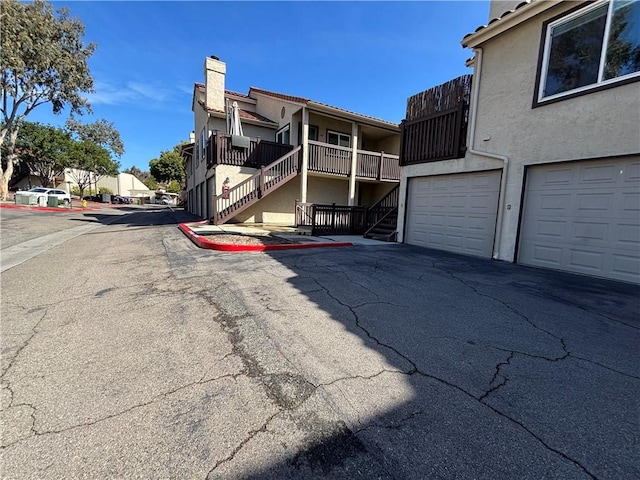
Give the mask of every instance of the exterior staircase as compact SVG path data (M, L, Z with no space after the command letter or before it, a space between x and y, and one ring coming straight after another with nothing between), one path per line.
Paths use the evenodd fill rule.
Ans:
M242 212L298 175L300 166L300 157L301 147L298 146L272 163L265 167L260 167L259 171L227 191L214 197L214 215L209 221L216 225L222 224Z
M395 241L397 236L397 225L399 192L399 185L397 185L367 211L367 224L372 226L364 233L364 237L389 242Z
M398 209L396 208L390 211L364 234L364 237L389 242L395 241L397 234L397 221Z

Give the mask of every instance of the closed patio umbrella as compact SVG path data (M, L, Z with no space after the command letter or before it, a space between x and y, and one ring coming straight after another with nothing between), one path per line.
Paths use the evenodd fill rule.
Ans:
M243 136L243 132L240 117L238 104L235 100L232 105L231 122L230 134L233 135Z

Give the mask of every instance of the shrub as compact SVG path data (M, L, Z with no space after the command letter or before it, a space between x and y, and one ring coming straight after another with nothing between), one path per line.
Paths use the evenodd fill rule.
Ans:
M113 192L110 188L104 187L99 187L99 194L113 194Z

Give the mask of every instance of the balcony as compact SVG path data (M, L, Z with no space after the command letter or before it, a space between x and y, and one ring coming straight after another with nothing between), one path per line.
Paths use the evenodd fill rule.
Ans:
M208 168L218 165L230 165L255 168L267 166L293 150L293 146L262 140L258 138L249 138L249 148L238 148L233 146L231 135L218 132L209 138L206 150L207 164ZM314 173L350 177L353 149L314 141L309 141L309 158L308 171ZM394 182L399 181L400 175L399 156L386 153L361 150L357 150L357 163L356 178L360 180L367 180L387 182Z
M348 147L342 147L309 140L309 156L308 171L310 172L347 177L351 175L352 158L353 150ZM399 156L381 152L374 152L362 150L357 150L356 178L362 180L391 181L399 181L400 175Z
M233 145L233 140L231 135L219 132L210 136L206 149L207 167L211 168L216 165L231 165L245 167L258 168L269 165L293 150L294 146L275 143L257 138L249 138L249 144L248 148L240 148Z

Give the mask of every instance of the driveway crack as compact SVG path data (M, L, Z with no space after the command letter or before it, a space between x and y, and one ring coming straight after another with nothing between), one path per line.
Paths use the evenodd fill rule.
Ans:
M321 284L317 279L309 277L324 290L329 297L339 304L349 309L355 320L356 326L364 332L368 337L379 345L392 351L410 364L412 368L404 374L409 376L417 374L448 386L462 393L471 399L478 402L495 413L517 425L529 435L539 442L544 448L575 465L591 478L596 479L595 475L590 472L584 465L577 460L572 458L560 450L553 447L523 423L492 406L485 401L487 393L480 397L474 395L460 386L445 379L427 373L420 370L415 362L394 347L381 341L360 324L359 316L353 307L343 302L330 292L328 288ZM537 325L523 314L504 302L482 293L453 274L449 273L450 276L467 286L479 295L497 301L526 321L534 327L559 341L564 353L558 360L566 358L569 354L563 339ZM506 376L505 379L492 387L494 391L506 384ZM494 381L500 374L499 369L503 367L499 364L494 375ZM512 358L511 354L508 361L502 363L507 364Z
M221 465L228 462L233 460L236 455L244 448L246 444L250 442L254 437L260 433L266 432L269 425L274 418L283 411L279 410L268 417L266 421L257 429L249 431L247 435L231 452L228 456L216 462L216 463L209 471L205 477L207 480L211 474Z
M33 410L31 415L33 419L33 424L31 428L34 436L43 436L68 432L81 428L95 425L100 423L120 416L135 410L141 408L151 405L163 399L168 396L196 385L202 385L214 382L228 378L236 378L245 374L242 371L241 373L227 374L211 379L205 380L203 375L200 380L183 385L157 395L145 402L137 404L118 412L87 422L56 430L38 431L35 427L37 410L33 405L25 404L32 408ZM10 447L27 439L24 438L1 447L0 450Z
M514 357L514 353L515 352L511 351L506 361L498 363L496 366L494 374L489 384L490 388L482 395L478 399L481 403L488 396L497 390L505 385L508 381L508 377L501 372L502 367L505 366L510 365L511 361Z

